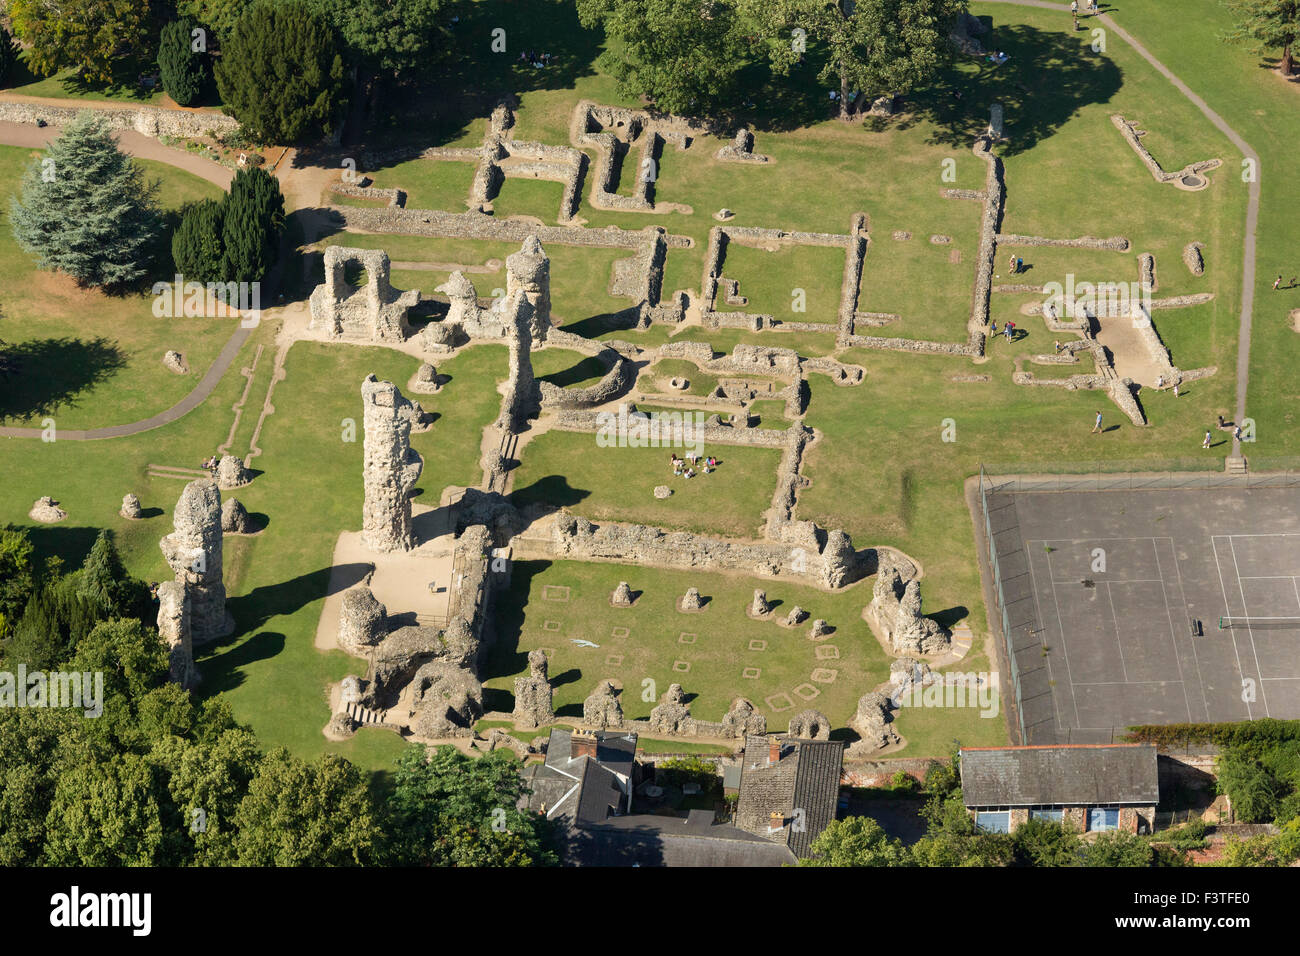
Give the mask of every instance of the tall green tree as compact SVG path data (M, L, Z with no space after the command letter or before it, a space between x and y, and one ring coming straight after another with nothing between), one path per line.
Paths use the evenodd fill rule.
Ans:
M0 24L0 88L6 86L12 79L19 61L19 48L8 31Z
M236 812L258 770L262 757L256 738L246 730L228 729L213 741L190 742L174 737L162 742L155 752L156 758L165 762L170 770L168 785L170 794L184 821L183 830L192 846L193 861L199 865L228 866L235 862L234 832Z
M264 866L333 866L364 865L372 860L378 840L372 804L363 775L349 762L334 754L325 754L309 764L292 756L282 747L264 757L235 813L234 859L237 865Z
M147 57L152 53L151 41L158 28L155 19L162 5L153 0L60 0L56 3L45 0L9 0L9 13L15 33L29 44L27 61L35 71L48 75L66 68L75 68L89 81L105 83L112 82L114 68L122 59Z
M1092 867L1150 867L1158 861L1149 841L1139 835L1116 830L1099 833L1092 842L1083 842L1080 851L1080 865Z
M226 200L222 220L223 277L225 281L251 282L262 280L278 258L279 244L285 225L284 202L278 179L260 167L244 167L237 172Z
M179 13L194 20L214 31L218 40L224 39L233 29L238 20L255 0L179 0L176 6Z
M210 61L207 49L195 50L193 33L198 27L196 22L186 17L164 25L160 33L157 61L163 87L176 103L182 106L188 106L202 96L210 81Z
M46 823L49 834L45 844L45 860L49 865L90 867L163 865L169 862L161 857L165 834L162 803L166 792L156 767L139 754L125 753L104 761L61 767Z
M856 90L867 96L904 93L932 81L951 60L953 49L947 34L967 7L966 0L743 0L746 11L764 35L773 71L787 75L807 53L825 58L818 81L838 88L841 119L849 118L849 96Z
M1042 867L1057 867L1074 865L1079 850L1080 840L1078 833L1071 825L1038 819L1031 819L1019 825L1012 836L1018 863L1025 866Z
M100 531L77 576L76 587L79 594L104 608L108 616L134 616L144 609L140 606L147 592L143 583L129 575L122 562L111 531L105 529Z
M861 815L831 822L812 843L812 856L801 861L800 865L823 867L910 866L915 863L909 850L899 839L891 839L874 819Z
M1277 811L1280 793L1283 788L1265 766L1248 754L1240 750L1229 748L1219 757L1216 768L1218 789L1229 796L1237 819L1244 823L1263 823L1272 821Z
M1234 23L1233 28L1223 35L1228 42L1247 44L1258 50L1277 50L1281 52L1281 71L1284 76L1292 76L1295 70L1293 49L1300 36L1300 0L1224 0Z
M181 221L172 238L172 255L176 270L188 280L207 282L225 281L223 235L226 201L224 196L222 200L206 199L187 205L182 213Z
M330 21L336 26L352 58L365 64L369 69L396 77L425 69L443 59L449 42L447 0L316 0Z
M648 96L661 111L680 114L716 114L734 103L738 92L740 72L746 64L745 26L731 0L576 0L581 24L589 29L600 25L613 43L600 58L600 65L616 78L621 96Z
M520 866L553 865L557 859L549 844L549 831L542 817L518 810L517 803L525 788L509 751L496 751L476 760L450 746L440 746L431 753L423 746L408 748L398 759L392 794L386 802L388 851L391 862L400 865L465 866Z
M25 529L7 529L0 529L0 640L7 638L20 617L36 586L36 571L32 558L34 547Z
M225 107L260 141L290 144L317 130L329 132L346 102L344 64L331 26L303 0L289 0L271 5L258 3L246 9L222 42L222 53L215 70L218 88Z
M106 119L84 110L29 168L23 180L20 199L11 199L11 228L18 245L36 257L40 268L61 270L86 286L123 287L146 276L160 227L156 183L146 181L140 167L117 146Z

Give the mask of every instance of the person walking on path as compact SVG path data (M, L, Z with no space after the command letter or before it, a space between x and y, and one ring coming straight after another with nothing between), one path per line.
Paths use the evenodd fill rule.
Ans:
M1097 0L1089 0L1089 11L1092 16L1096 16L1099 12Z
M1103 417L1101 412L1097 411L1093 428L1090 434L1098 434L1102 433L1102 423Z
M1211 432L1207 430L1203 441L1202 448L1207 449L1211 447Z
M1233 431L1233 435L1234 441L1239 443L1242 438L1242 430L1240 425L1236 425Z
M1080 27L1078 19L1078 0L1071 0L1070 9L1072 14L1074 29L1077 31Z

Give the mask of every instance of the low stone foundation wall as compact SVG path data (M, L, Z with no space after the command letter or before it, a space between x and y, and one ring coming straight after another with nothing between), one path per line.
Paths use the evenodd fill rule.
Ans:
M107 120L112 129L128 129L155 138L166 136L184 138L212 135L225 135L238 131L241 125L235 118L219 113L168 109L144 105L118 108L93 109L94 114ZM76 106L54 106L38 103L0 100L0 121L12 122L36 125L40 121L53 126L66 126L84 109Z

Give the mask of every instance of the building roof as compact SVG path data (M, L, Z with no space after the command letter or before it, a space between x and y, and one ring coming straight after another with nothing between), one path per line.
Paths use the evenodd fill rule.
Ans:
M844 745L838 741L806 740L797 738L751 735L746 738L735 826L754 834L785 844L798 858L811 855L811 844L836 816ZM770 746L774 741L780 744L780 759L774 764L769 763ZM779 831L770 830L773 813L780 814L782 826Z
M572 731L553 727L550 733L545 762L526 766L521 771L525 784L532 792L519 800L521 808L545 813L549 819L567 819L579 825L598 823L611 816L628 810L637 739L636 733L596 732L596 758L572 755Z
M798 861L787 846L724 824L714 824L712 811L692 811L687 818L662 817L647 813L607 819L604 823L569 829L566 842L566 862L575 865L600 866L733 867L761 867L790 865Z
M1119 745L1076 745L962 749L959 756L964 804L968 807L987 807L1132 805L1147 806L1159 803L1156 746L1149 744L1127 744Z

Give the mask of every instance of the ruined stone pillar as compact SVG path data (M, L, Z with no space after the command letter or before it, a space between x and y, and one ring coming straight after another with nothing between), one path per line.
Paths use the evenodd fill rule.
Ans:
M176 583L184 587L190 611L192 644L200 645L233 632L234 623L226 609L226 595L222 574L223 540L220 491L213 479L203 478L189 483L182 492L174 511L174 531L159 542L164 556L174 572Z
M506 290L507 297L515 291L522 292L528 306L528 320L532 337L539 342L545 342L550 326L549 259L536 236L529 236L524 242L520 251L507 257L506 262L507 279Z
M412 513L410 496L422 471L422 458L410 448L410 431L417 414L414 407L393 383L379 380L371 373L361 385L364 410L364 466L363 542L373 551L411 550L415 545L412 529Z
M530 676L515 678L515 705L512 717L517 726L535 728L552 722L555 718L552 700L552 689L548 681L548 665L546 656L542 651L535 649L528 654Z
M169 679L187 689L197 683L200 678L193 660L191 611L185 586L178 581L162 582L158 589L159 607L157 623L160 638L169 651Z
M532 333L530 325L530 311L523 293L517 290L506 297L503 314L509 352L509 374L498 426L512 432L518 432L524 429L529 418L534 417L540 410L539 394L531 362Z

